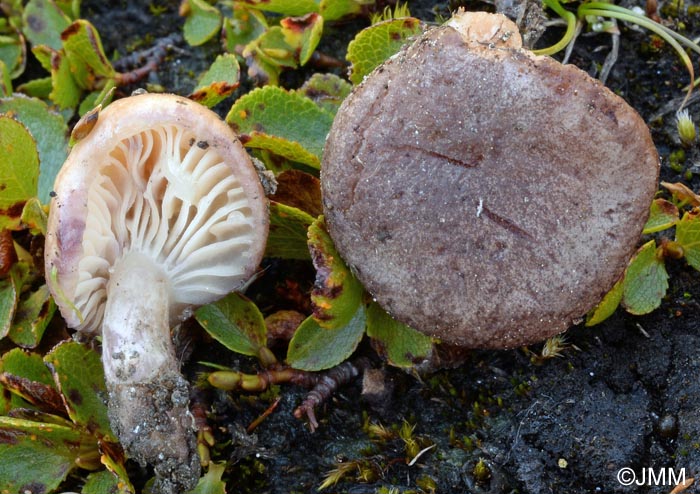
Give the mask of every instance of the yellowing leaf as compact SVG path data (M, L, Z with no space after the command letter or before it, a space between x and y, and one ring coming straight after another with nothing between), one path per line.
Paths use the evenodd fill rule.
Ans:
M676 240L682 247L684 256L689 265L700 271L700 214L689 212L684 214L683 218L676 224Z
M667 200L659 198L654 200L650 208L650 215L644 227L643 232L645 234L655 233L669 228L675 225L675 223L679 221L679 212L677 207Z
M345 264L338 253L326 229L324 218L320 215L308 229L308 244L314 266L316 270L316 279L311 295L311 299L313 307L313 317L322 328L333 329L344 326L353 318L357 310L361 306L364 293L363 287Z
M115 71L104 52L99 34L92 24L85 20L79 19L67 27L61 34L65 55L69 62L72 75L81 88L90 90L95 89L96 78L106 79L115 77Z
M28 199L36 195L39 171L39 158L36 143L29 131L23 124L6 115L0 115L0 154L3 158L3 166L0 166L0 228L17 228L25 204Z
M420 20L411 17L388 20L378 23L362 30L349 44L346 58L351 64L350 80L354 84L358 84L379 65L398 51L409 39L422 33L427 28Z
M224 462L219 463L211 462L208 467L207 473L200 478L198 484L193 490L188 492L187 494L226 494L225 484L222 480L222 477L225 471L226 463Z
M298 63L302 66L306 64L311 57L320 40L323 29L323 17L315 13L311 13L301 17L290 17L282 19L280 23L285 40L290 46L294 48L297 55Z
M10 74L4 61L0 60L0 98L8 97L8 96L12 95L13 91L11 79Z
M619 305L622 299L624 289L623 278L617 282L607 294L603 298L596 307L591 310L587 315L585 325L588 326L593 326L602 322L612 315Z
M218 56L210 67L203 75L193 93L189 95L189 98L211 108L232 94L239 85L240 73L240 68L237 60L235 56L230 54L224 54Z

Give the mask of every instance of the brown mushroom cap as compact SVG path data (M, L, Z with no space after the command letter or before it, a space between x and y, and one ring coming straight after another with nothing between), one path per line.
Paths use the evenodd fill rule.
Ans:
M649 131L640 116L620 98L579 69L522 49L516 26L501 15L465 13L429 32L378 68L342 103L326 143L322 169L324 206L328 227L340 253L378 302L398 320L446 342L469 347L504 348L540 341L564 330L593 307L620 277L639 239L657 183L659 162Z
M87 136L74 146L55 183L55 197L51 205L45 258L47 274L55 271L49 282L62 314L70 326L89 332L99 331L111 272L118 261L129 252L137 251L158 264L169 281L171 322L186 316L190 307L208 303L241 286L255 271L263 255L268 228L267 203L257 174L246 152L231 129L212 111L184 97L160 94L143 94L115 101L100 113L97 123Z

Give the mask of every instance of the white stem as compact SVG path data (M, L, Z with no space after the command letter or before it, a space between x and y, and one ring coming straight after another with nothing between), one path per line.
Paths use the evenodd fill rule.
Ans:
M133 252L128 254L115 265L107 289L107 300L102 331L103 360L106 382L124 384L151 382L158 376L168 372L177 372L177 362L170 334L169 315L170 284L162 268L155 265L153 260L140 252Z
M129 456L140 463L153 465L156 478L151 491L157 494L179 494L193 489L199 477L200 466L196 448L193 419L189 409L189 385L181 375L170 333L169 314L170 282L162 269L156 266L148 256L137 252L128 254L115 264L107 290L107 300L102 329L103 362L109 398L108 411L112 428Z

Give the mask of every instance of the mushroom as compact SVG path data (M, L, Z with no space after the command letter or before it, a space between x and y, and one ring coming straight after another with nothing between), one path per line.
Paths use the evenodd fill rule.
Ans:
M638 114L619 97L579 69L523 49L517 27L503 15L461 12L442 26L429 31L371 73L346 99L337 114L325 146L321 177L326 222L339 252L371 294L394 318L445 342L472 348L508 348L540 341L565 330L589 311L621 276L641 234L657 184L659 161L648 129Z
M56 180L46 241L45 263L50 289L69 327L102 338L102 357L109 399L108 410L112 426L128 454L141 463L153 464L156 476L154 492L179 493L192 488L199 477L200 469L189 404L189 385L180 373L170 329L191 315L194 308L213 301L242 286L253 275L263 255L268 229L268 205L255 169L235 134L215 113L186 98L173 95L143 94L118 100L101 112L94 128L73 147Z

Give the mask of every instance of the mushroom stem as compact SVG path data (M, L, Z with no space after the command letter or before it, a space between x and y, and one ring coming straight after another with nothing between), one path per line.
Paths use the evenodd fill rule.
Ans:
M107 290L107 300L102 328L103 362L109 398L108 408L111 424L129 456L141 463L154 465L156 476L154 492L165 493L183 492L194 487L200 472L192 417L189 411L189 385L181 375L170 333L168 304L170 283L164 271L147 256L133 251L116 263Z

